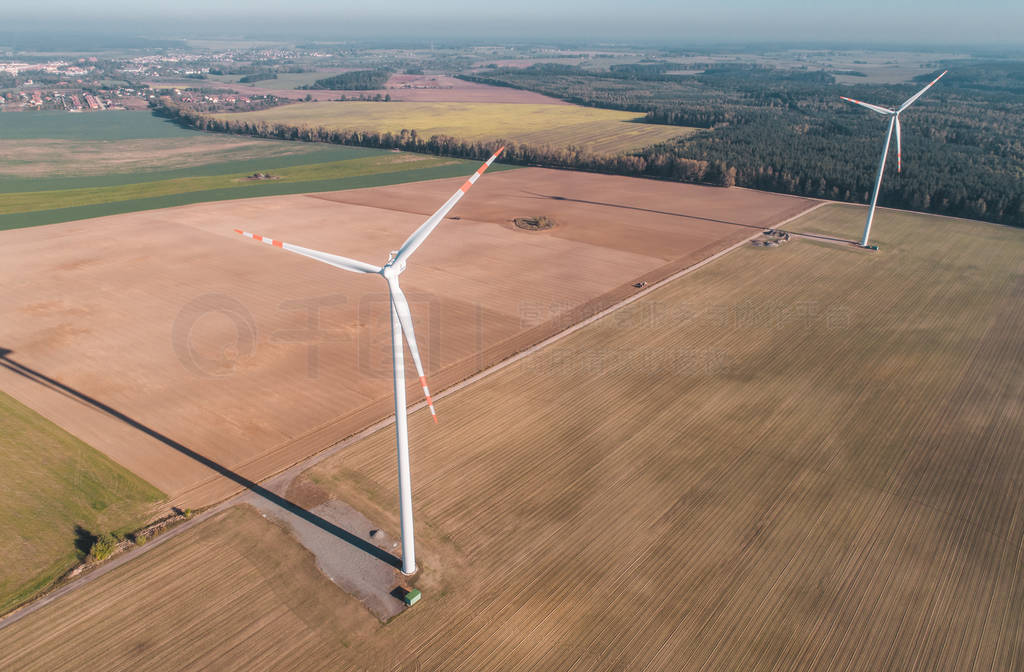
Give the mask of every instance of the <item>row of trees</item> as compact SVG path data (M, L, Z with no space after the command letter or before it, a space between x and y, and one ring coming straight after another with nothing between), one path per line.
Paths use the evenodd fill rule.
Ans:
M646 155L609 155L588 153L575 147L538 146L503 140L489 142L465 140L446 135L423 136L410 128L397 133L354 130L339 130L325 127L227 119L212 117L169 97L162 97L153 104L154 110L187 126L201 130L286 140L327 143L409 151L461 158L484 160L490 156L498 145L506 146L501 162L507 163L666 179L731 187L736 181L737 170L720 161L695 160L674 155L669 152L650 152Z
M247 75L266 72L285 73L302 73L310 71L303 66L275 60L256 60L249 63L224 63L209 66L209 75Z
M279 75L275 72L264 71L250 74L243 76L239 79L239 83L252 83L262 81L277 79Z

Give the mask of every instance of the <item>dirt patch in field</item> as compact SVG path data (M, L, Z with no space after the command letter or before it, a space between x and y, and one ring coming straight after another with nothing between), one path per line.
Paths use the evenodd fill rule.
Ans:
M530 217L518 217L514 218L514 226L521 230L533 232L545 231L554 228L556 224L553 219L545 216L532 216Z
M0 285L8 289L8 299L0 303L0 345L23 374L0 366L0 387L172 495L171 505L197 507L219 499L328 446L391 412L390 340L386 289L378 277L352 275L234 235L238 228L379 264L464 181L459 178L392 187L203 204L4 232L0 255ZM662 278L809 206L808 200L777 195L538 169L486 174L463 201L416 255L401 280L412 305L420 348L434 389L441 389L636 291L632 282ZM540 211L559 222L555 229L529 236L509 229L513 215ZM423 394L410 379L410 402ZM29 320L23 309L38 307Z

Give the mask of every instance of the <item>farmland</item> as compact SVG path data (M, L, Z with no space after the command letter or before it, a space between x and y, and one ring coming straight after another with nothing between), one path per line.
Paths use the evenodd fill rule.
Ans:
M557 105L568 105L564 101L530 91L470 82L447 75L392 75L383 89L363 91L313 90L302 90L289 87L312 83L317 79L337 73L335 71L312 73L281 73L277 79L257 82L252 84L234 83L239 76L212 77L219 85L243 93L258 95L272 95L282 100L305 100L307 96L318 101L337 101L341 96L350 97L385 95L390 96L392 101L447 103L523 103ZM175 86L188 87L194 85L194 81L183 80L174 82ZM166 86L168 82L150 82L156 89Z
M51 612L55 619L46 623L47 635L41 636L29 619L0 633L0 668L8 670L55 670L83 666L100 655L111 670L140 664L148 670L217 669L252 669L256 666L278 669L308 669L303 657L322 658L372 633L379 625L355 600L344 595L320 574L311 555L292 541L284 531L249 508L234 508L167 544L149 552L144 562L135 562L77 591L64 603L74 607L74 615ZM119 643L101 654L92 649L94 642L113 638ZM92 624L88 631L79 631L75 625L83 617ZM122 605L115 613L100 607L111 600Z
M95 403L50 389L0 369L0 387L166 492L174 505L194 507L214 502L240 488L223 470L257 481L388 415L391 404L386 293L374 279L349 274L239 238L231 229L238 228L378 263L463 183L463 177L365 189L211 203L2 232L0 283L11 290L0 306L0 342L13 360L51 377ZM519 169L487 174L420 251L402 281L412 303L428 372L435 388L449 385L636 291L631 283L664 277L811 206L808 200L764 194L541 169ZM515 229L511 217L539 214L554 218L556 227L536 234Z
M209 135L191 132L183 138L160 138L117 140L25 139L0 139L0 190L7 192L38 187L41 180L48 183L55 178L68 180L88 176L96 176L114 182L118 179L110 176L157 176L161 173L179 170L191 172L238 162L240 171L251 165L272 168L278 167L284 159L317 161L326 148L301 144Z
M72 114L54 111L40 111L24 114L5 116L0 136L3 141L16 140L58 139L69 140L121 140L163 138L184 138L193 135L190 131L144 112L130 111L109 111L101 115L85 114Z
M106 112L102 114L72 114L53 112L6 114L0 136L0 230L210 201L361 187L461 175L475 168L474 163L377 150L235 137L187 130L145 112ZM246 177L257 172L272 173L272 180L250 180Z
M331 160L320 156L325 148L298 143L263 141L198 133L143 111L109 111L102 114L71 114L53 111L5 114L0 132L0 193L38 190L40 185L50 188L60 188L77 178L92 177L95 186L159 178L176 170L182 170L177 176L207 169L212 165L223 166L238 165L238 171L250 165L243 162L279 161L311 154L313 162Z
M421 524L436 535L426 565L457 586L393 628L393 641L426 669L518 667L658 669L744 669L782 667L816 669L1010 669L1020 664L1024 588L1021 566L1024 457L1018 441L1024 433L1024 315L1020 310L1023 240L1013 229L885 211L877 228L882 255L804 241L776 250L742 249L437 405L446 429L432 430L424 413L412 419L414 489ZM361 505L396 530L393 436L384 431L313 470L313 479ZM829 206L791 227L852 238L864 210Z
M0 554L6 559L0 566L0 614L60 577L88 552L89 537L103 533L131 531L145 522L162 494L108 458L4 393L0 392L0 512Z
M415 130L424 139L434 135L450 135L460 139L489 141L504 139L527 144L561 147L576 146L589 152L614 154L641 148L691 134L693 129L636 123L636 113L585 107L526 103L378 102L347 101L294 104L260 111L215 115L223 119L276 122L292 125L320 126L333 129L346 129L397 133L404 129Z
M416 155L397 155L380 154L334 162L285 167L273 172L272 182L249 179L247 173L240 172L218 175L173 178L100 187L88 187L0 194L0 215L96 205L180 195L199 200L217 200L202 192L225 190L236 198L277 193L298 193L316 189L315 182L325 187L335 181L359 177L388 175L408 172L444 168L448 170L437 171L433 176L442 177L449 173L465 173L470 167L470 162ZM386 177L378 181L384 185L390 180Z
M394 637L426 669L483 668L516 664L525 668L614 667L632 668L1009 669L1020 665L1024 593L1021 566L1024 457L1018 439L1024 432L1024 314L1020 310L1023 240L1013 229L885 211L876 227L883 253L875 255L805 241L777 250L743 249L437 405L446 431L431 431L423 412L412 420L414 485L421 526L436 531L435 565L464 562L449 595L395 628ZM384 431L314 470L313 478L342 497L361 492L362 505L396 529L393 437ZM864 210L829 206L790 227L850 238L858 230Z
M1024 654L1024 579L1021 568L1024 457L1017 438L1024 433L1024 314L1019 310L1024 244L1019 231L973 222L883 210L876 220L880 254L802 239L776 249L744 247L439 402L440 430L423 411L411 417L413 476L425 601L386 626L351 638L341 629L289 662L298 668L535 669L1017 669ZM203 567L226 583L188 604L214 626L174 636L173 616L138 608L137 592L88 589L0 631L0 651L27 649L4 663L25 666L44 653L54 658L116 650L119 665L151 660L149 650L124 646L123 632L97 625L83 604L115 614L135 607L133 629L160 633L158 646L208 660L242 624L262 633L260 647L297 650L290 630L265 631L266 618L291 603L289 589L244 615L226 595L259 588L268 579L231 575L219 558ZM397 527L393 432L385 429L312 469L312 480L394 531ZM787 228L852 239L862 224L862 208L829 205ZM143 558L119 572L135 587L168 575L165 556ZM154 590L153 606L188 592L178 580ZM347 613L347 597L327 590L318 600L337 600L337 613ZM194 545L183 540L165 553L189 554Z

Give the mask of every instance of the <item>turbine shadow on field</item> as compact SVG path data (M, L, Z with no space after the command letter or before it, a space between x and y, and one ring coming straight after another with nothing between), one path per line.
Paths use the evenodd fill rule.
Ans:
M571 198L561 196L542 194L535 192L526 192L537 198L549 199L566 202L571 202L624 209L678 217L747 228L759 230L764 230L768 227L747 224L681 213L645 208L629 205Z
M793 234L801 237L822 240L829 242L846 244L859 246L858 242L854 240L843 239L825 235L794 231L792 231Z
M560 196L543 194L527 191L535 197L539 198L617 208L664 215L741 227L765 231L771 227L746 224L732 221L711 218L682 213L658 210L628 205L572 198ZM838 243L857 244L856 241L831 237L826 235L806 233L785 229L792 233L803 237L819 239Z
M108 415L153 438L167 446L185 455L294 515L305 520L394 568L402 567L399 558L325 519L301 507L285 498L199 453L97 400L10 358L11 350L0 347L0 365L25 378Z

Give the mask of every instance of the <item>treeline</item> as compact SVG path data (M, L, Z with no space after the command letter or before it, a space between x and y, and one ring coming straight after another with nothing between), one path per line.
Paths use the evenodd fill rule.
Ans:
M312 84L299 87L300 89L309 90L364 90L379 89L383 87L391 75L390 70L380 69L374 70L362 70L343 73L330 77L317 80Z
M502 163L569 169L641 177L655 177L670 180L726 186L735 185L736 169L718 161L693 160L668 153L649 152L646 156L593 154L571 147L538 146L501 140L490 142L464 140L445 135L423 136L409 128L398 133L354 130L339 130L322 127L296 126L270 122L223 119L206 115L192 107L163 96L151 104L154 112L194 129L274 139L326 143L408 151L458 158L486 160L500 144L506 147L501 159Z
M235 63L211 65L208 70L210 75L245 75L269 72L300 73L309 72L309 68L296 64L292 64L269 60L257 60L250 63L240 64Z
M238 112L257 111L282 105L282 101L273 95L251 95L241 96L232 90L200 88L202 89L186 89L175 94L169 89L159 89L153 90L159 100L167 102L168 107L186 107L197 115ZM163 104L154 104L151 100L150 105L158 114L174 118L172 114L165 113Z
M535 91L578 104L639 112L646 122L708 129L670 144L645 149L636 154L650 163L669 157L735 166L738 185L779 192L863 203L868 202L886 126L874 114L840 101L841 95L895 106L937 75L937 71L922 72L917 84L837 86L831 73L806 70L781 70L745 64L712 65L699 74L682 77L657 72L664 64L639 64L610 71L593 71L571 66L537 66L520 70L498 69L464 79ZM884 205L1024 226L1024 138L1020 128L1024 113L1024 62L957 62L939 85L903 115L903 172L897 174L892 156L879 200Z
M239 83L252 83L256 82L276 79L278 78L278 74L274 72L259 72L246 75L239 79Z

